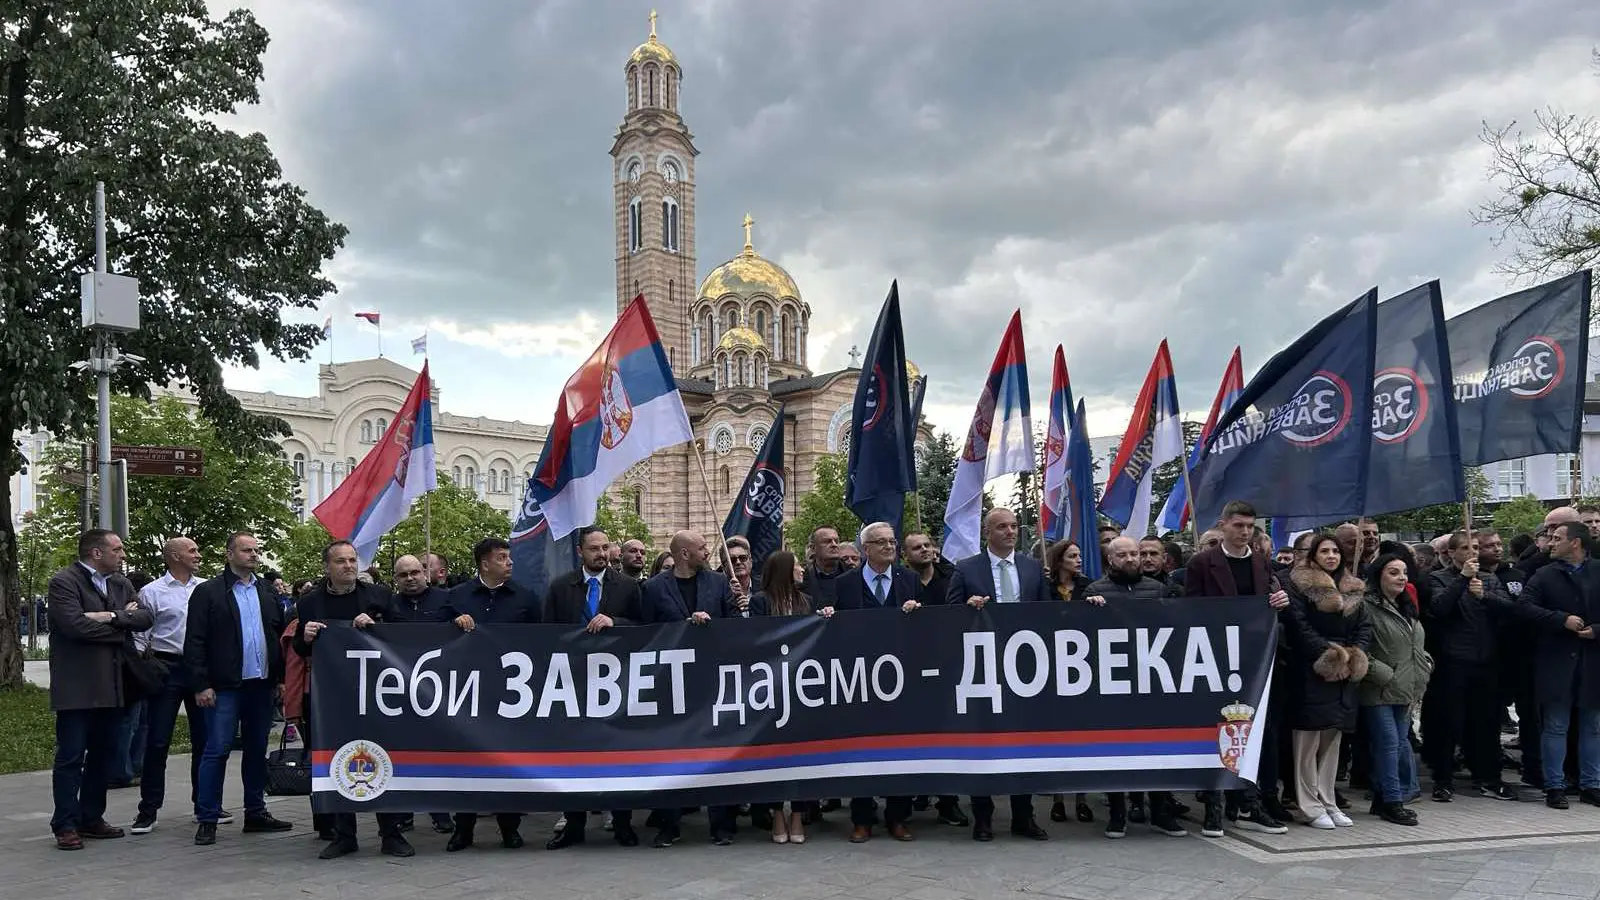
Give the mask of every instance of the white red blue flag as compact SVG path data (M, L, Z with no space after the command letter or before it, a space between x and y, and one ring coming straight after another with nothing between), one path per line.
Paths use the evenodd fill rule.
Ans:
M553 539L560 539L578 528L594 523L598 500L613 481L634 464L659 450L692 440L692 429L665 352L642 295L631 302L598 348L566 382L529 490L544 512Z
M324 340L330 339L333 332L333 323L332 316L330 315L326 317L322 327L322 336Z
M1067 441L1073 429L1074 404L1062 345L1058 345L1055 351L1044 454L1043 490L1041 495L1040 522L1041 535L1048 541L1059 541L1066 537L1072 529L1074 510L1069 503Z
M1032 436L1025 352L1019 310L1011 317L975 411L951 487L946 512L942 552L948 558L957 560L978 554L980 546L983 484L1002 475L1035 470L1035 453Z
M381 319L381 313L374 311L368 312L358 312L353 315L356 317L362 319L375 326L380 325Z
M391 426L353 472L312 512L332 536L352 542L363 568L375 559L380 539L406 517L414 501L437 487L429 371L426 363Z
M1180 531L1186 528L1191 513L1188 502L1187 474L1198 465L1204 453L1204 449L1218 419L1236 401L1243 391L1241 349L1236 347L1227 366L1198 440L1190 455L1188 462L1167 498L1158 520L1158 526L1161 531Z
M1128 428L1122 439L1099 505L1100 512L1123 528L1126 536L1143 538L1151 526L1152 476L1157 467L1183 457L1184 445L1174 374L1167 343L1164 339L1159 346L1136 403Z
M1084 401L1079 398L1073 419L1066 451L1067 466L1065 483L1066 489L1065 506L1072 512L1072 521L1065 535L1077 544L1081 552L1080 574L1097 581L1102 575L1102 555L1098 549L1098 531L1092 451L1090 444Z

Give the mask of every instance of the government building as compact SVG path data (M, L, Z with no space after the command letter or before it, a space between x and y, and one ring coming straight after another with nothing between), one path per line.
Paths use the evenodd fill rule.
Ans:
M697 279L696 193L699 151L679 111L683 72L676 57L657 36L652 13L650 34L624 62L626 109L610 150L615 222L615 301L618 314L638 295L644 295L675 373L696 435L695 444L668 449L633 467L612 488L618 502L633 503L662 548L673 531L688 527L708 534L720 528L779 408L783 408L787 441L787 507L790 514L811 486L818 458L847 450L858 367L818 373L810 367L807 347L812 312L792 274L757 251L752 217L736 222L718 228L713 243L738 252ZM387 358L321 365L314 396L232 391L247 410L284 419L291 428L281 447L301 483L296 505L304 517L343 481L386 430L418 373ZM510 516L543 448L547 426L448 413L447 394L434 382L435 454L442 472ZM13 479L14 516L34 506L32 477L24 474ZM857 301L876 304L888 285L871 285ZM34 459L44 441L23 439L24 452ZM916 440L919 457L932 431L922 423ZM871 336L868 330L857 337L863 347Z

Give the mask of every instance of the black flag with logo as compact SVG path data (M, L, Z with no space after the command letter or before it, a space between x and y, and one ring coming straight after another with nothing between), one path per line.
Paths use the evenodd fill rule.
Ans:
M874 329L855 393L848 453L845 505L864 523L887 522L900 534L905 495L917 489L914 458L916 422L912 417L897 282L893 282Z
M1591 272L1586 270L1496 299L1454 317L1447 322L1463 465L1471 466L1534 455L1577 452L1580 445L1583 391L1586 378L1586 339L1590 313Z
M783 546L784 507L786 478L785 465L784 409L780 407L723 527L724 537L743 536L751 543L752 573L759 579L760 568L766 557Z

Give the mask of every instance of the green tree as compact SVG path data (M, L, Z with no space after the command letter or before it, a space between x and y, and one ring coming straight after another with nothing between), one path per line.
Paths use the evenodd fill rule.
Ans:
M609 540L619 544L630 539L638 539L648 547L653 546L653 537L645 521L636 510L635 504L639 495L638 489L629 487L620 491L620 504L614 502L610 494L603 494L598 504L595 526L605 533Z
M1515 248L1500 268L1515 276L1557 276L1590 267L1600 260L1600 119L1590 116L1579 116L1549 108L1535 112L1535 134L1525 134L1514 122L1498 127L1484 126L1481 138L1491 151L1490 177L1499 196L1477 208L1473 220L1501 231L1497 243L1509 243ZM1596 74L1600 76L1600 49L1592 56Z
M297 523L290 528L282 540L266 548L266 556L293 585L308 580L315 580L323 575L322 554L332 537L316 518L309 518L305 521Z
M815 464L813 489L800 498L796 512L785 525L785 536L787 547L798 554L803 554L811 533L816 528L824 526L836 528L842 540L853 540L863 524L845 504L845 476L847 461L844 453L821 455Z
M1464 521L1464 513L1461 503L1449 503L1436 505L1375 517L1381 532L1418 533L1430 538L1435 535L1460 529ZM1466 468L1464 473L1468 499L1474 511L1474 519L1481 519L1491 496L1490 486L1487 478L1479 468Z
M469 489L457 486L443 471L438 476L438 487L425 498L417 498L406 517L380 541L375 563L387 572L398 557L405 554L421 555L428 549L446 556L454 573L473 571L472 547L486 537L508 537L512 521L508 515L480 499Z
M112 405L112 439L117 444L194 446L202 450L204 475L198 478L130 476L128 488L129 534L124 536L128 567L156 575L164 570L161 548L170 537L185 536L197 542L202 554L202 572L221 571L227 536L236 531L252 531L268 551L295 522L295 513L285 501L298 491L292 469L279 453L258 449L238 453L220 438L215 428L174 397L160 397L151 404L125 397L114 397ZM66 521L69 540L77 529L82 489L57 477L40 503L40 516L59 525ZM81 452L76 444L56 444L46 451L45 464L63 475L81 473Z
M942 537L944 512L946 508L957 465L959 449L954 438L949 432L936 431L926 447L918 472L918 499L923 527L937 543Z
M117 392L147 399L151 385L187 385L226 442L244 451L287 431L283 422L251 416L223 388L224 365L257 366L263 352L278 359L306 359L321 336L316 324L284 324L285 309L309 309L334 289L322 268L342 244L347 231L308 203L303 190L286 180L263 135L235 133L217 120L257 101L267 34L245 10L214 18L195 0L39 0L0 8L0 122L0 358L0 435L41 429L70 438L87 434L95 406L91 375L70 367L88 356L93 338L80 323L79 278L95 261L92 198L97 180L108 186L109 269L139 278L143 330L116 338L120 350L143 358L123 364L115 378ZM17 627L19 568L8 477L23 468L24 458L9 440L0 451L0 686L22 683L22 660Z
M1535 533L1543 524L1544 519L1549 510L1536 496L1528 495L1502 504L1493 511L1492 524L1496 531L1508 537L1523 533Z

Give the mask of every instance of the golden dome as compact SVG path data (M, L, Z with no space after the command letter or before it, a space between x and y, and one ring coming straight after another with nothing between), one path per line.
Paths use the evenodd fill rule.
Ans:
M735 350L764 351L768 349L765 340L755 331L747 327L739 326L725 332L718 344L718 350L731 351Z
M920 369L912 360L907 359L905 365L906 376L908 385L914 385L915 381L922 375Z
M650 14L651 27L648 39L634 50L629 59L629 66L648 60L678 66L675 56L665 45L658 40L656 32L656 24L657 14L653 9Z
M751 231L754 221L748 214L743 222L746 232L746 243L740 255L713 269L700 284L698 296L714 300L732 294L744 298L757 294L764 294L776 299L788 297L800 299L799 290L793 278L780 266L760 256L754 251L751 241Z

